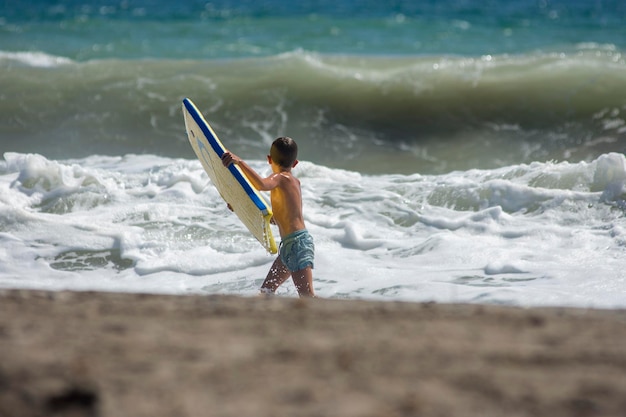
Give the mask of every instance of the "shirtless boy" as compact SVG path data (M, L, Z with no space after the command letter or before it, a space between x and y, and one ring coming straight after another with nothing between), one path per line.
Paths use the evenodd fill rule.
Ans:
M306 228L302 212L302 200L300 182L290 171L297 165L297 143L289 137L279 137L273 143L267 157L272 169L272 174L265 178L261 176L239 157L227 151L222 157L223 166L228 166L233 163L239 166L250 181L258 190L271 192L271 204L273 212L273 220L278 227L281 238L279 255L274 262L261 288L261 293L274 293L279 286L291 276L300 297L315 297L312 282L312 273L314 258L314 245L313 240Z

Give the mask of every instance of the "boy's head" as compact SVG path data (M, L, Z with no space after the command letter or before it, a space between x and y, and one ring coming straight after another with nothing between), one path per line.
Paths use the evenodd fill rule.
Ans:
M296 142L292 139L288 137L278 137L272 144L270 151L270 157L275 163L284 168L292 168L297 159L298 149Z

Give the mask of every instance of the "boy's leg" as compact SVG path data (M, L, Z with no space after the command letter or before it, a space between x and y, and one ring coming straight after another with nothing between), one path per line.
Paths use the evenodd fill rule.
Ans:
M292 272L292 278L297 289L298 293L300 297L315 297L312 280L312 269L310 265L304 269L298 271Z
M283 263L279 255L274 262L268 273L266 278L261 287L261 292L266 293L274 293L281 284L289 278L290 272Z

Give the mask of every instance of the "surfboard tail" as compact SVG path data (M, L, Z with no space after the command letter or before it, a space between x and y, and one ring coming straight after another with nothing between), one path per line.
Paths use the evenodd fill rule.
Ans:
M274 254L278 253L278 249L270 226L271 222L272 214L264 216L265 223L264 224L264 229L263 233L264 239L263 245L269 253Z

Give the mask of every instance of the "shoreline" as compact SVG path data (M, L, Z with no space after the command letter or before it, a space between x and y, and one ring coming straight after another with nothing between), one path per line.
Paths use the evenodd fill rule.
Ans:
M185 295L23 290L0 290L0 415L21 417L50 415L79 416L390 416L622 416L626 406L626 310L606 310L563 307L509 307L474 304L449 304L376 301Z

